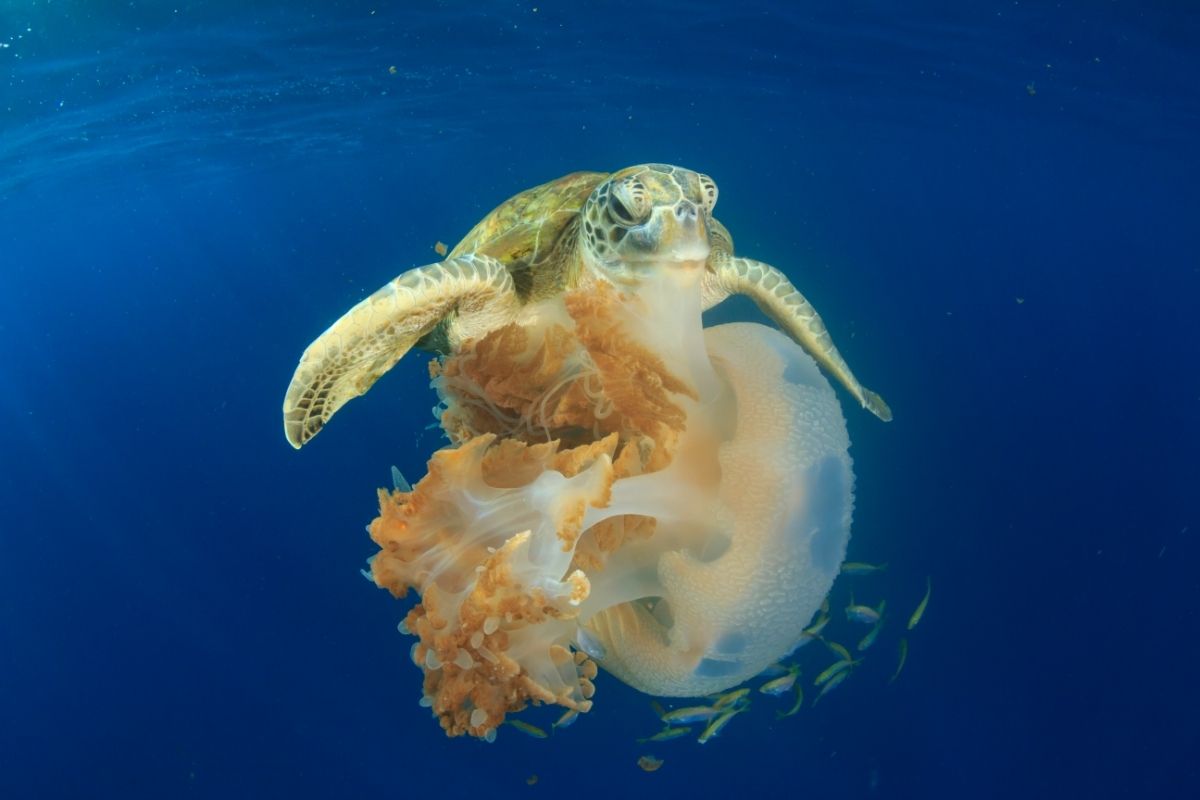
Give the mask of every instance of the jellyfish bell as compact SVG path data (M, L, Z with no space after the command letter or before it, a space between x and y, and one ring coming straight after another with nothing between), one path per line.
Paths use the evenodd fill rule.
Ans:
M832 389L809 356L782 334L760 325L743 323L702 329L700 273L660 264L631 280L603 283L551 299L524 321L492 332L441 363L435 382L444 402L442 424L456 446L435 453L426 476L409 492L380 492L381 513L369 530L382 551L372 560L372 577L399 597L412 588L422 597L405 621L418 638L412 657L424 673L424 700L449 734L490 737L506 715L531 703L555 703L583 712L591 708L598 665L639 690L663 696L696 696L736 686L794 649L837 574L848 540L853 501L853 477L844 420Z
M616 482L608 508L591 510L584 523L613 511L634 507L657 520L653 541L637 550L615 553L602 570L589 574L592 585L588 603L601 607L582 622L607 653L599 664L627 683L647 693L664 696L694 696L723 691L755 675L803 643L802 633L831 587L846 551L853 503L853 476L844 421L831 388L811 359L779 333L759 325L739 324L711 328L704 337L723 397L700 397L690 410L688 434L680 441L677 457L665 470ZM632 587L621 575L638 574L640 583Z

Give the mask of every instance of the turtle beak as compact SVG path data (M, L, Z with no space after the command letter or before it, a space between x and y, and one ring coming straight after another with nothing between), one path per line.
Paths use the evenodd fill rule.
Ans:
M710 250L708 239L708 214L703 208L688 200L682 200L666 213L662 214L662 222L660 251L669 260L683 267L702 266L707 260Z

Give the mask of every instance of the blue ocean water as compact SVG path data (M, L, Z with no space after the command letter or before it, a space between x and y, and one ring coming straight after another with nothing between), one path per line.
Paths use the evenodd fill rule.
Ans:
M1200 400L1200 89L1200 13L1177 3L596 3L405 3L31 2L0 2L0 723L0 797L524 796L568 792L590 796L1193 797L1200 792L1197 671ZM408 357L301 453L282 437L279 405L301 349L344 310L406 268L436 260L435 241L456 242L487 210L519 190L581 168L609 171L650 160L679 164L711 174L722 188L717 212L743 253L780 265L815 304L859 377L886 396L897 418L883 425L841 393L853 444L858 493L850 558L891 564L868 591L897 610L897 629L932 580L931 602L893 684L898 630L886 631L851 679L817 704L779 721L780 701L760 697L713 742L636 743L658 727L646 698L602 673L594 712L543 742L506 728L493 746L444 736L419 705L419 675L395 626L404 608L357 574L374 548L363 531L393 464L415 479L435 446L425 356ZM747 301L729 301L712 319L762 319ZM650 775L635 764L648 751L666 762Z

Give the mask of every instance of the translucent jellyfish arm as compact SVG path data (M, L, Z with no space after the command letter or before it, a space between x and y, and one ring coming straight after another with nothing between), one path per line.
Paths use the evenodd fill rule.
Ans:
M429 473L410 493L380 491L381 514L370 526L371 537L382 549L372 560L372 576L378 585L401 597L411 588L420 592L421 602L408 614L404 629L420 638L413 648L413 660L425 672L423 704L430 707L450 736L464 733L489 738L508 712L518 710L530 702L556 703L585 712L589 708L597 666L569 649L576 636L579 607L591 591L584 572L569 567L587 507L607 500L613 477L612 455L616 436L562 456L553 444L528 448L481 435L456 449L439 451L431 461Z

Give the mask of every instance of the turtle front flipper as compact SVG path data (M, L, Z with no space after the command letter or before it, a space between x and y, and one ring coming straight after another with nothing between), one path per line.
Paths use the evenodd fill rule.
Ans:
M852 393L861 405L883 421L892 420L892 412L881 396L863 386L855 377L836 347L817 311L779 270L762 262L730 255L726 252L715 252L710 262L710 279L706 282L707 306L712 305L730 294L743 294L753 300L761 310L777 324Z
M520 304L510 274L498 260L473 253L405 272L348 311L303 352L284 399L283 412L285 433L289 442L297 449L311 439L346 402L363 394L419 340L449 314L455 313L461 326L479 334L510 322Z

